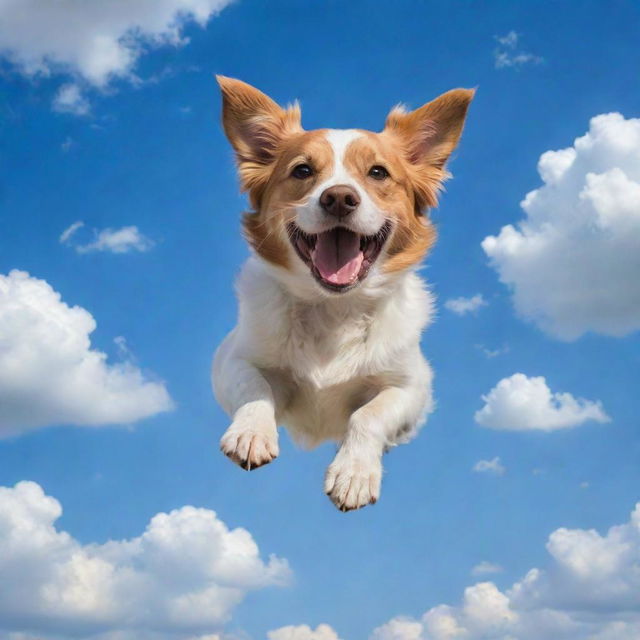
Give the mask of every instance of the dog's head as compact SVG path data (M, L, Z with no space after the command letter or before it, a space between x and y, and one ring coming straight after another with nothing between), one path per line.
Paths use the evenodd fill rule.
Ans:
M388 114L384 130L379 133L361 130L302 130L299 105L282 108L260 91L242 81L218 76L222 92L224 129L236 153L242 188L248 192L253 211L244 216L244 229L249 242L260 257L279 269L290 283L294 279L305 286L315 282L318 292L340 294L352 290L373 277L381 278L418 265L435 240L435 231L427 216L428 209L436 205L438 192L448 175L445 165L461 134L473 90L454 89L411 113L397 106Z

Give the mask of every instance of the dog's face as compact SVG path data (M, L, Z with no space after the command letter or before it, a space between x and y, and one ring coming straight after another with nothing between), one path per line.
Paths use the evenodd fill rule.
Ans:
M302 130L298 105L283 109L258 90L238 80L218 77L223 96L223 123L228 137L236 152L242 187L249 192L254 211L245 215L244 224L248 240L260 258L285 270L287 275L315 283L320 292L338 294L358 288L373 271L382 276L412 267L421 261L435 240L435 232L426 214L428 208L436 205L438 192L447 176L445 163L458 142L473 91L460 89L451 91L409 114L399 107L392 110L381 133L358 130Z

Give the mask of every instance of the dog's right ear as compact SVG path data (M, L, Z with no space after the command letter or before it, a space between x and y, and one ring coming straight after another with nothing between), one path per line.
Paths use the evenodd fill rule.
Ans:
M300 109L296 103L285 110L263 93L250 85L239 80L218 75L216 77L221 89L223 101L222 116L224 130L236 153L244 188L251 188L251 180L247 181L247 171L252 167L269 165L275 157L279 146L283 139L289 135L302 131Z

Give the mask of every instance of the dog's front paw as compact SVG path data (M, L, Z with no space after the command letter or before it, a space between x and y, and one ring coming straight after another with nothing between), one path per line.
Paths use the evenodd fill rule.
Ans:
M275 459L279 454L278 437L276 427L262 429L258 428L240 427L234 423L230 426L221 439L220 446L221 451L233 461L245 470L251 470L266 465Z
M325 479L325 492L340 511L348 511L361 508L369 504L373 504L379 499L382 470L382 464L378 455L362 455L341 449L327 471Z

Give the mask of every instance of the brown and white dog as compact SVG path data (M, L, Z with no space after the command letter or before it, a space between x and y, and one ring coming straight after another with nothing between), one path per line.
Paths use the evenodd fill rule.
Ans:
M412 437L432 408L432 372L420 349L420 335L432 315L432 296L415 272L437 236L426 212L437 203L437 195L448 174L444 165L458 142L474 90L453 89L415 111L393 108L381 133L359 130L303 130L298 104L283 109L256 88L233 78L218 77L223 97L223 127L236 153L242 189L248 191L253 211L244 215L244 232L253 250L237 281L239 322L215 353L212 376L215 396L233 420L221 441L221 450L244 469L254 469L272 461L279 454L277 424L285 425L296 441L312 446L329 439L339 443L339 449L325 476L325 491L340 510L352 510L374 502L379 498L383 451Z

